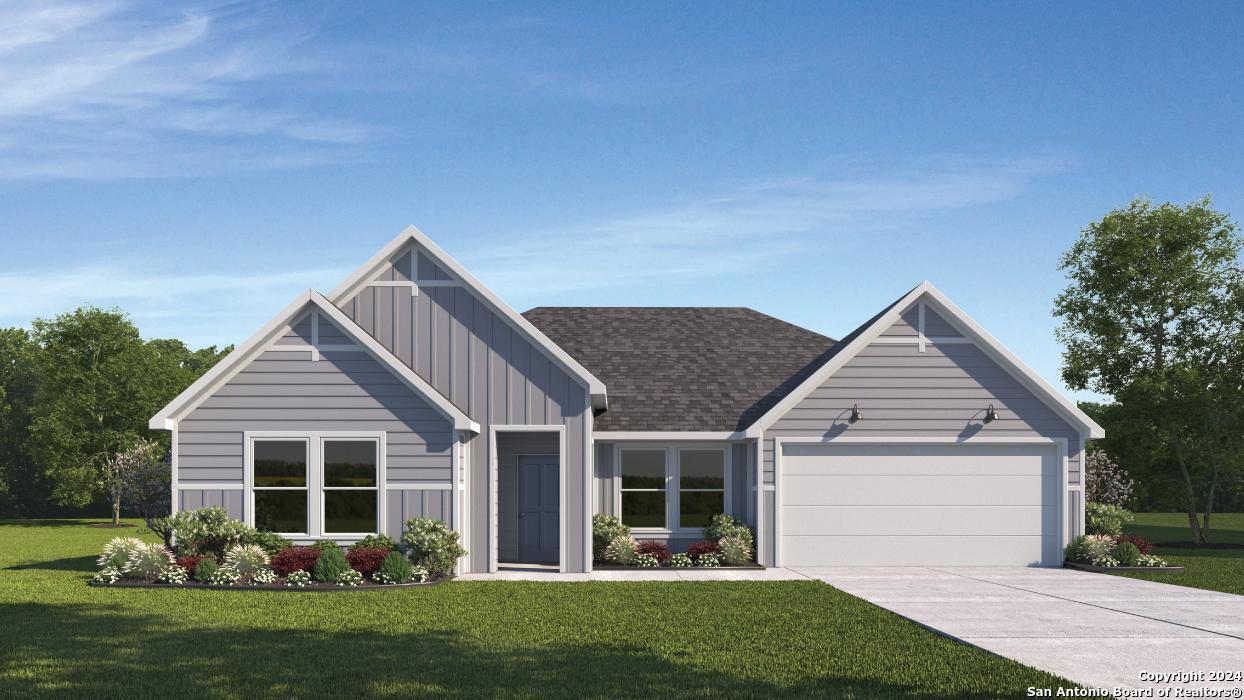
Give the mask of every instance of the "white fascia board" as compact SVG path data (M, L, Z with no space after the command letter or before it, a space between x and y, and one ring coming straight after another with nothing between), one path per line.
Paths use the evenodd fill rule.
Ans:
M311 300L311 290L307 290L296 297L293 301L266 324L190 385L149 420L149 428L153 430L171 430L177 419L198 399L225 382L232 376L233 371L259 352L263 347L275 339L276 335L294 319L299 316L304 308Z
M841 351L746 430L748 437L760 437L763 431L787 413L892 325L911 304L922 298L954 324L979 347L1048 406L1064 417L1073 425L1086 430L1089 438L1103 438L1105 430L1055 388L1042 378L929 282L925 281L914 288Z
M764 430L790 411L796 405L823 383L883 331L897 321L903 311L911 305L931 285L924 281L909 292L840 351L828 362L817 370L745 430L748 438L760 438Z
M740 441L746 439L744 431L724 432L698 431L595 431L593 435L594 439L600 441Z
M368 284L370 278L404 246L412 242L418 245L425 253L478 295L483 301L508 320L532 342L546 351L565 369L588 385L594 408L601 409L606 407L606 387L602 382L515 310L412 224L405 229L329 293L328 298L335 304L342 303Z
M389 353L377 341L351 321L321 294L309 288L254 334L236 348L150 419L149 428L155 430L171 430L178 419L188 413L241 370L250 361L263 352L309 307L321 312L335 323L365 351L406 383L417 394L429 402L453 423L454 429L479 433L479 426L430 385Z
M1089 438L1098 439L1106 437L1104 429L1061 392L1047 382L935 287L928 285L927 297L938 311L960 326L960 330L976 340L979 347L1005 368L1040 399L1076 426L1087 429Z

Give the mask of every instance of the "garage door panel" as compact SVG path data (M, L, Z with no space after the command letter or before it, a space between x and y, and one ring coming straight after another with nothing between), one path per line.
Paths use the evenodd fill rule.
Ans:
M1040 505L1042 501L1042 476L979 476L831 475L801 475L789 476L783 471L783 504L797 506L814 505L924 505L937 503L971 505Z
M976 536L954 537L915 536L834 536L788 537L783 534L782 566L979 566L1002 565L1040 565L1042 561L1042 536Z
M1042 532L1044 509L1039 505L1018 507L992 506L869 506L841 507L791 506L783 511L783 535L796 536L819 535L870 535L966 536L988 533L995 536L1014 535L1029 535Z
M1059 557L1061 465L1050 445L982 443L927 444L915 443L792 443L783 446L780 468L780 556L782 565L1000 565L1057 564Z

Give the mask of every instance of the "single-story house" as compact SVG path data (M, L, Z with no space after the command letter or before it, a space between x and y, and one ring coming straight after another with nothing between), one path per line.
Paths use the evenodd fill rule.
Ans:
M221 505L239 519L302 541L325 538L346 542L379 531L397 538L406 519L419 516L442 519L460 533L468 551L459 569L484 573L507 563L546 563L572 573L591 570L591 517L597 513L619 515L639 539L666 540L674 550L692 543L712 514L726 512L746 520L757 533L757 561L767 566L1060 564L1064 543L1083 531L1083 460L1085 440L1103 436L1101 428L930 284L920 283L839 341L746 308L534 308L521 315L413 226L405 230L327 295L308 289L150 420L152 428L172 431L174 509Z

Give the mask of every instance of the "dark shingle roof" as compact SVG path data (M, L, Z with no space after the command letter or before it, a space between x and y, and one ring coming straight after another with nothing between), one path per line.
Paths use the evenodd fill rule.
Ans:
M831 357L838 346L833 339L747 308L687 307L535 307L522 315L607 385L608 411L598 417L594 429L608 431L732 431L745 429Z

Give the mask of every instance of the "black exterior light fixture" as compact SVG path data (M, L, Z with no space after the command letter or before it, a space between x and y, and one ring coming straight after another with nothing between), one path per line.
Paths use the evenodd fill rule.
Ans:
M983 421L985 424L990 423L997 419L998 417L993 404L989 404L986 411Z
M858 404L854 404L852 408L849 418L849 423L855 423L862 418L862 414L858 408Z

